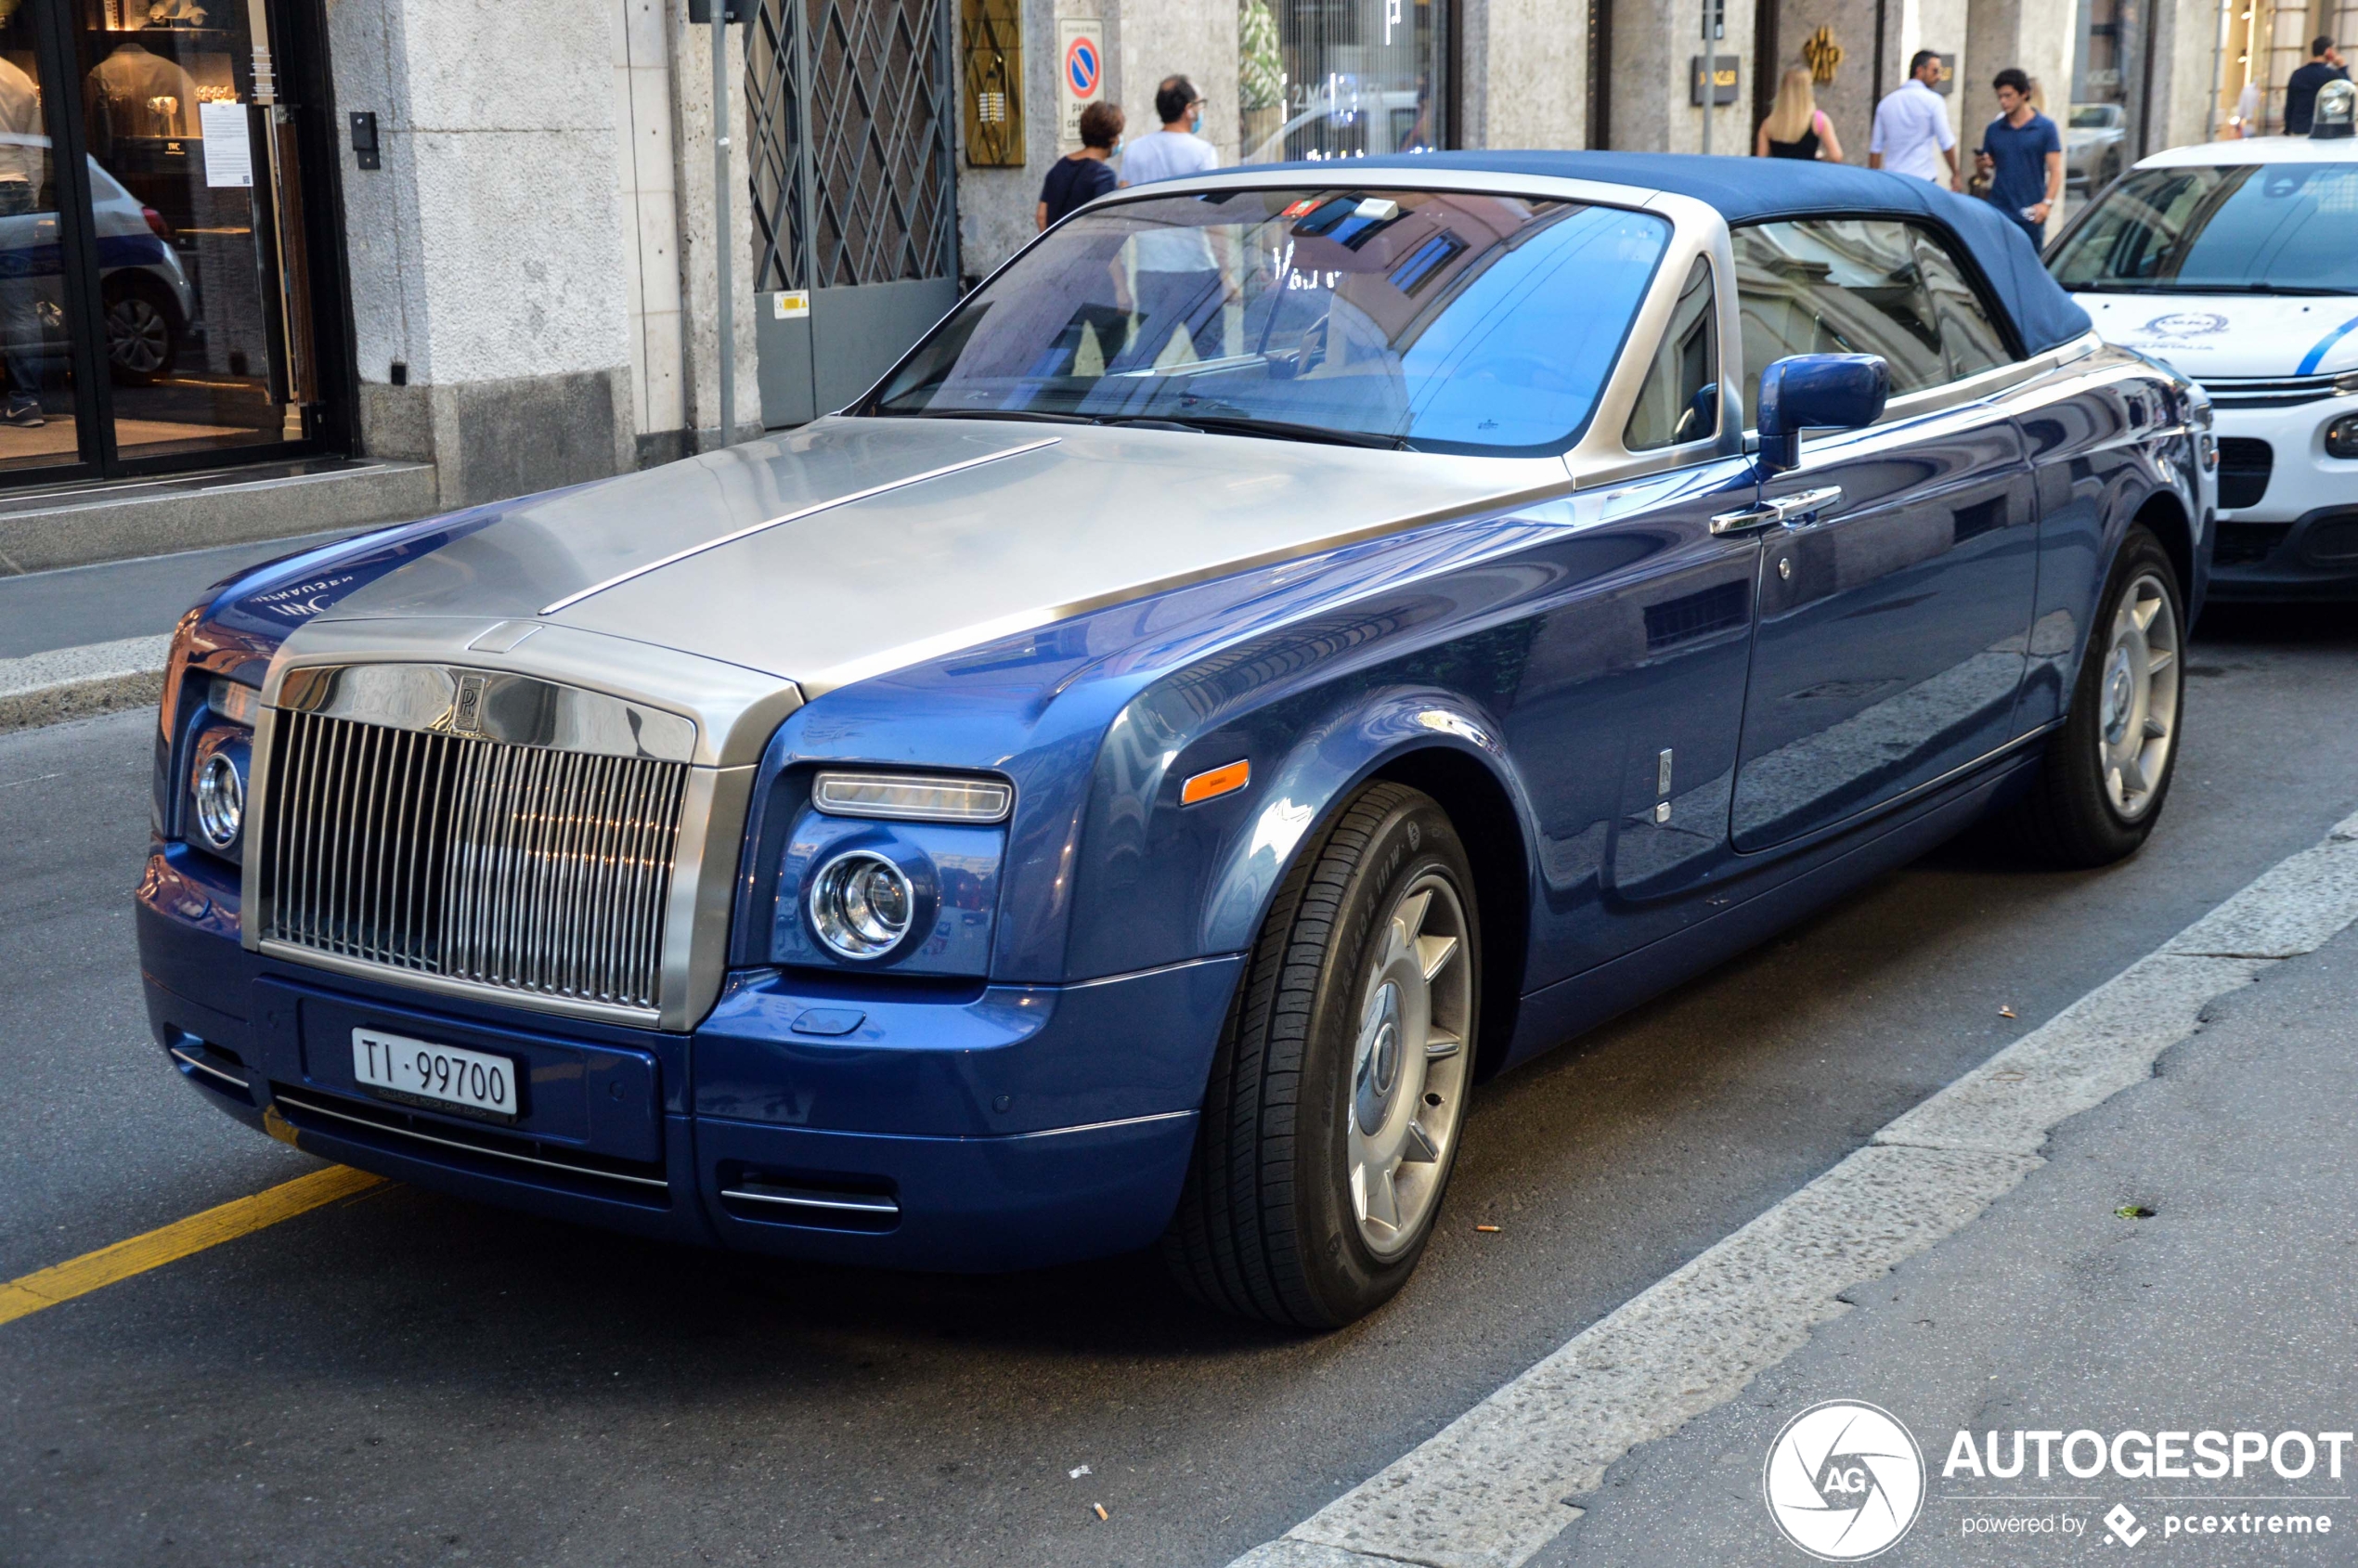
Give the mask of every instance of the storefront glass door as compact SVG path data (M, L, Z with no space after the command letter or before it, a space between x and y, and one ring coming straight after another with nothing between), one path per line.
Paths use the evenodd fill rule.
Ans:
M301 435L300 413L289 393L270 173L269 114L253 104L254 19L246 0L78 0L74 45L97 244L116 450L124 458L277 442Z
M0 0L0 310L8 388L0 423L0 472L51 467L101 474L149 473L274 455L307 439L317 397L295 120L280 103L262 0Z
M58 172L46 111L55 96L42 92L43 64L30 11L19 6L0 18L0 373L5 373L5 423L0 423L0 472L80 463L84 442L73 386L75 316L68 307L59 222Z

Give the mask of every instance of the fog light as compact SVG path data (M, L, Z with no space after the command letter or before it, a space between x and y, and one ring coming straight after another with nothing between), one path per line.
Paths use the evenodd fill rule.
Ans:
M2329 456L2339 459L2358 459L2358 412L2338 418L2327 428L2325 439L2326 451Z
M828 862L813 879L808 903L813 925L823 944L842 957L865 960L880 956L898 946L909 931L915 900L909 878L888 858L872 851L853 850Z
M206 758L199 770L195 786L195 812L199 830L205 842L214 849L225 850L234 845L241 829L243 803L243 783L231 758L218 751Z

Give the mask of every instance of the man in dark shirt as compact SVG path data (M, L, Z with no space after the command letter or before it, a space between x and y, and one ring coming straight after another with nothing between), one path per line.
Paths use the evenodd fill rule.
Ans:
M1108 101L1086 106L1079 118L1083 148L1054 162L1044 181L1036 213L1037 227L1043 230L1095 199L1118 188L1118 178L1106 161L1120 143L1125 122L1121 109Z
M1993 84L2002 114L1988 126L1976 162L1978 170L1992 176L1988 199L2027 232L2035 250L2042 246L2046 221L2064 183L2064 162L2060 134L2054 123L2031 106L2029 79L2022 70L2010 68L1998 73Z
M2312 58L2291 73L2286 89L2284 133L2292 136L2308 136L2312 130L2315 99L2320 89L2329 82L2350 80L2349 72L2331 37L2322 35L2313 40Z

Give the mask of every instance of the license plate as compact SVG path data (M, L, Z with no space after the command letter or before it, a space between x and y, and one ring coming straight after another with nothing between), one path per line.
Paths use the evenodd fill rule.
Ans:
M517 1114L516 1066L510 1058L364 1029L354 1029L352 1035L354 1075L359 1082L402 1099L512 1118Z

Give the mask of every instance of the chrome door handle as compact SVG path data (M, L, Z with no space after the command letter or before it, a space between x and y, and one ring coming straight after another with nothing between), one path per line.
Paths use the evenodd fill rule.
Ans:
M1779 499L1772 504L1780 508L1780 521L1789 527L1800 527L1815 522L1820 512L1841 502L1844 492L1839 486L1828 486L1797 492Z
M1734 535L1778 525L1800 526L1815 520L1817 513L1840 501L1843 492L1840 486L1821 486L1782 497L1749 507L1714 515L1710 520L1710 531L1715 535Z

